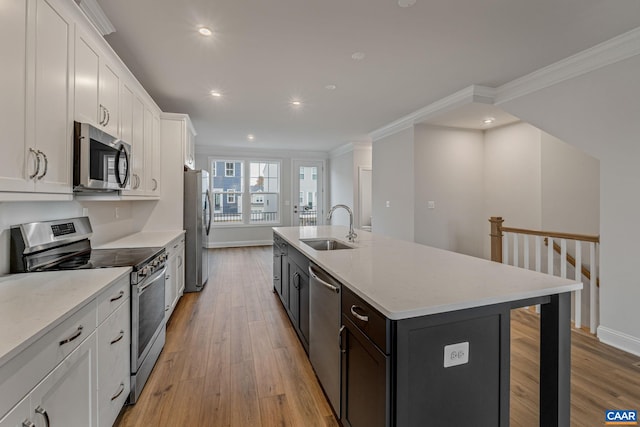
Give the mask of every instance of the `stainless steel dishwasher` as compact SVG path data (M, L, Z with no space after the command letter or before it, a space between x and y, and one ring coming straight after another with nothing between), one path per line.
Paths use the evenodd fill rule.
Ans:
M312 263L309 266L310 288L310 325L309 354L310 360L317 376L336 414L340 417L340 389L341 355L339 345L339 334L341 323L341 284L317 266Z

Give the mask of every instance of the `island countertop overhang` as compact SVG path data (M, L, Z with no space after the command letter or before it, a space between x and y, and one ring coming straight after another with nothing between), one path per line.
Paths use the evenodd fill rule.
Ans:
M474 257L410 242L395 239L359 230L359 235L354 244L346 241L347 227L339 226L310 226L304 227L273 227L274 232L391 320L397 320L467 309L489 305L522 301L582 289L582 283L497 263ZM300 239L332 238L350 245L355 248L330 251L318 251L300 241Z

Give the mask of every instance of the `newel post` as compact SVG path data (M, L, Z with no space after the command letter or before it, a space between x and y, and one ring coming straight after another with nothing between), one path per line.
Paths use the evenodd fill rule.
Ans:
M503 235L502 228L502 224L504 221L502 217L490 217L489 221L491 224L491 230L490 234L491 240L491 260L497 262L502 263L502 241Z

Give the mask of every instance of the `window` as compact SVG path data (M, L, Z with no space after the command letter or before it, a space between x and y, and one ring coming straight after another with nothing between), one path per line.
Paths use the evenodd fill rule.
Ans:
M216 159L210 159L211 182L210 185L213 190L214 205L213 220L213 224L235 224L243 222L243 217L244 173L243 162L238 160ZM220 170L220 175L214 172L218 169Z
M218 159L210 158L211 182L214 199L214 225L231 224L235 225L266 224L278 224L280 220L280 161L240 160ZM216 169L220 170L221 174L215 175ZM221 173L224 167L224 174Z
M305 175L304 168L300 168L299 177L300 180L304 180L305 179Z
M299 196L299 204L304 204L304 192L302 191L300 191Z
M312 179L313 180L317 180L317 168L313 168Z
M233 162L225 162L225 177L234 177L235 175L235 163Z
M280 186L279 169L280 163L272 161L249 161L250 173L251 210L250 223L254 224L259 223L276 223L280 221L279 212L279 198Z

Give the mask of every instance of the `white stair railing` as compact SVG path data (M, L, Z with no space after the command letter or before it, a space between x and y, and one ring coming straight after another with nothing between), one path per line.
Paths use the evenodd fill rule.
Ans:
M584 284L584 288L573 293L573 302L572 319L576 328L581 328L584 320L583 309L588 316L589 330L595 335L598 324L599 298L597 275L599 240L598 236L581 235L521 229L502 226L503 219L499 217L493 217L489 220L492 224L492 260L519 267L533 270L564 278L570 277ZM589 299L583 299L583 293L588 289ZM588 259L588 265L583 265L583 259ZM546 258L544 254L543 242L546 246ZM584 249L588 255L583 256Z

